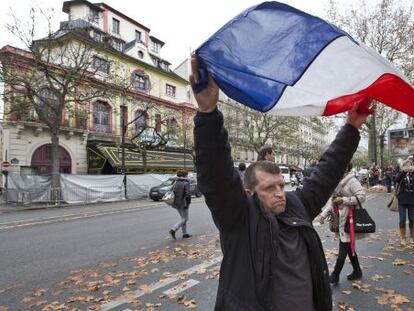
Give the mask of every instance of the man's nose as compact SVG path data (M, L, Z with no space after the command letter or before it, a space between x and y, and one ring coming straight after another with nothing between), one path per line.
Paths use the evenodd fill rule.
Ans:
M275 192L275 194L278 198L279 197L283 196L284 192L283 189L279 188L277 188Z

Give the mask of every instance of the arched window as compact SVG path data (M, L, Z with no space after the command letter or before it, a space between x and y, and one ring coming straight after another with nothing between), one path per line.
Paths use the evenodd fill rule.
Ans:
M146 111L142 110L136 110L134 114L134 118L135 122L134 121L135 127L135 133L139 133L146 129L148 124L148 115Z
M148 91L150 86L149 76L144 72L142 71L137 71L133 73L132 81L133 87L135 90L144 91Z
M57 96L50 91L50 89L46 88L44 88L40 90L39 95L42 107L43 106L52 107L56 107L58 103L58 101Z
M93 116L93 128L95 132L108 133L112 132L111 131L111 125L110 121L111 115L111 108L106 102L97 100L94 105Z
M52 122L57 119L56 110L58 106L58 99L56 95L52 93L50 89L48 88L42 88L39 93L40 103L39 107L41 111L42 111L44 115L43 117L44 117L52 121Z

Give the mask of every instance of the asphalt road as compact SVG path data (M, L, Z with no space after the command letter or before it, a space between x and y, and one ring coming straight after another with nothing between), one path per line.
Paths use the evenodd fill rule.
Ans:
M143 203L140 207L123 205L112 206L36 211L2 214L0 224L0 305L12 310L63 310L77 308L81 310L179 310L195 307L199 310L213 310L221 253L219 247L218 235L209 212L201 199L193 201L190 212L189 232L194 236L190 239L173 241L168 235L168 229L178 218L176 211L162 204ZM346 280L346 276L351 270L349 263L345 264L340 284L332 290L337 310L392 310L390 305L400 306L402 310L413 310L414 304L414 248L402 248L398 246L395 229L399 216L386 210L387 194L373 194L365 205L377 222L378 232L369 238L357 242L357 250L364 272L362 283L353 283ZM333 267L338 242L325 226L318 227L330 266Z

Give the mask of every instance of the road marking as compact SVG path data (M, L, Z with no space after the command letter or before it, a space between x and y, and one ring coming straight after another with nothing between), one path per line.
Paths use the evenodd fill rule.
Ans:
M205 269L211 266L221 262L223 256L219 256L207 262L191 267L172 276L153 283L149 285L145 291L141 290L136 290L138 291L133 292L133 298L138 298L146 294L150 291L152 292L156 290L171 284L179 280L181 275L190 275L202 269ZM120 300L114 300L101 306L101 311L108 311L113 309L129 301L121 298Z
M200 283L199 281L192 279L190 279L186 281L175 286L174 287L163 292L166 295L170 297L173 296L175 296L184 291Z

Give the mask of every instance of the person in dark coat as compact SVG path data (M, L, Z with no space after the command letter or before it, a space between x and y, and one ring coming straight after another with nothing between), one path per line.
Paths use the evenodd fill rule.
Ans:
M388 165L384 172L384 176L385 184L387 188L387 193L391 193L393 178L393 169L392 165Z
M199 109L194 119L194 138L198 185L204 196L220 234L220 241L223 254L215 310L236 311L262 311L267 310L282 311L332 311L332 297L330 288L328 268L320 239L312 224L312 220L318 215L342 177L357 147L360 138L358 129L366 119L368 115L357 112L357 105L348 113L347 124L340 130L335 140L322 156L311 177L304 180L302 189L285 193L283 179L280 169L275 163L268 161L260 161L253 163L247 168L244 178L244 189L238 173L233 165L227 131L224 127L223 115L217 108L218 88L210 75L206 88L194 94ZM198 65L196 55L191 58L192 74L189 79L193 87L198 80L197 73Z
M410 243L414 245L414 171L413 160L408 159L401 163L401 170L395 178L395 182L399 184L398 188L397 195L399 206L399 225L401 244L406 246L406 225L407 215L408 213L409 225L410 236L411 240Z
M242 181L244 180L244 176L246 168L246 164L242 162L240 164L239 162L238 169L239 175Z
M188 173L186 170L177 170L177 178L173 186L174 195L175 195L173 206L178 212L181 218L182 219L172 227L169 232L173 239L176 239L176 232L181 228L183 234L182 238L189 238L192 236L187 233L187 224L189 217L189 208L191 201L190 183L188 177L187 179Z

